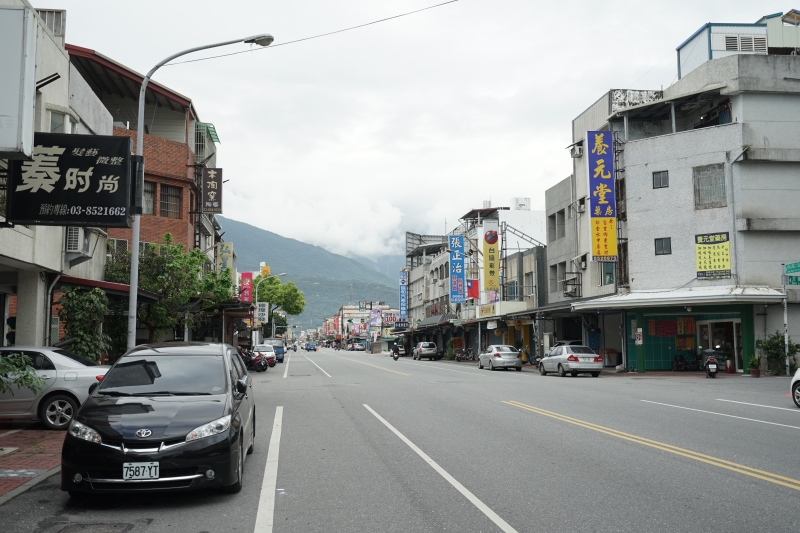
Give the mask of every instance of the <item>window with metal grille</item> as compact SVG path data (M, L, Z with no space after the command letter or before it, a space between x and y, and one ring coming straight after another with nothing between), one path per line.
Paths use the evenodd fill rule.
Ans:
M180 219L181 218L180 207L180 198L181 188L162 184L160 193L160 216L164 217Z
M655 238L655 255L671 255L671 238Z
M53 343L60 341L59 334L60 336L59 317L57 316L51 316L50 327L50 342Z
M144 195L143 214L148 215L154 215L154 210L156 186L154 182L144 181Z
M108 252L111 256L111 262L121 261L124 257L128 250L128 241L125 239L117 239L109 238L107 241Z
M726 195L724 164L714 164L695 167L693 167L694 197L695 201L695 209L704 209L722 207L727 206Z
M668 171L658 171L653 173L653 189L662 188L667 188L669 185Z

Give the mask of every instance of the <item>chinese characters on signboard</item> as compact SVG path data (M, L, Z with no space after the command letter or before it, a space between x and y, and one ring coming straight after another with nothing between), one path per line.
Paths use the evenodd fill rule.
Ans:
M614 148L613 133L609 131L587 131L585 142L585 148L587 155L587 169L589 225L591 234L591 253L589 259L593 261L613 262L618 260L617 242L616 205L616 194L614 164Z
M268 265L261 265L260 268L260 274L262 278L267 278L265 277L270 276L270 266Z
M252 272L244 272L241 274L240 295L240 301L244 303L252 303L252 295L253 283L252 285L253 276Z
M399 318L404 319L408 318L408 272L403 270L404 271L400 271L399 288Z
M221 272L227 269L233 269L233 244L230 242L220 242L217 246L217 272Z
M459 303L464 303L466 299L466 293L464 263L464 236L449 236L450 260L450 303L454 304Z
M731 278L730 251L729 232L722 232L720 233L715 233L695 235L696 263L697 279L726 279Z
M12 162L8 196L7 218L12 223L27 225L90 226L107 227L131 227L130 197L131 138L122 137L36 133L32 160Z
M202 168L202 193L201 212L218 214L222 213L222 168Z
M483 266L484 280L483 287L484 291L493 291L494 297L491 301L496 301L500 290L500 246L498 229L499 225L498 220L490 219L486 219L483 225Z
M256 307L256 316L255 320L259 323L268 323L268 302L257 302Z

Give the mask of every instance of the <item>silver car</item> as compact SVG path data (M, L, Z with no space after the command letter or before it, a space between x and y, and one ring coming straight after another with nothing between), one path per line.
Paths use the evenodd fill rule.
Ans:
M477 365L480 370L486 367L490 370L514 368L518 371L522 371L522 364L521 353L514 346L506 345L489 345L486 350L479 355Z
M29 358L37 374L44 379L44 389L38 394L28 389L15 386L13 392L0 393L0 419L41 420L49 429L60 430L66 429L81 406L87 398L89 386L98 381L97 376L104 376L110 367L97 364L62 348L23 346L0 347L0 356L13 353L22 353Z
M603 357L597 354L590 348L586 346L574 345L554 347L541 361L539 365L539 371L541 375L557 372L562 378L568 373L574 377L581 373L589 373L594 377L598 377L603 369Z
M438 350L436 344L432 342L419 342L416 346L413 351L413 359L420 360L425 357L432 361L438 357Z

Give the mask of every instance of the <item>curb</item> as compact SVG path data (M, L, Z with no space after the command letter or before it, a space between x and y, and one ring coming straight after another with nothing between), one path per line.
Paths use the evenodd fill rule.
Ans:
M0 507L15 497L21 494L50 477L60 472L62 466L58 466L48 471L43 473L36 477L31 479L20 486L7 493L4 495L0 496Z

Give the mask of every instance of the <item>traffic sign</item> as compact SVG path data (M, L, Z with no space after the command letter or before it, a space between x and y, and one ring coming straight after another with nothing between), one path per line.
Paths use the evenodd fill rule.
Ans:
M800 276L798 276L788 275L787 277L786 275L787 281L787 285L800 285Z
M790 263L785 265L785 273L788 275L800 275L800 262L796 262L794 263Z

